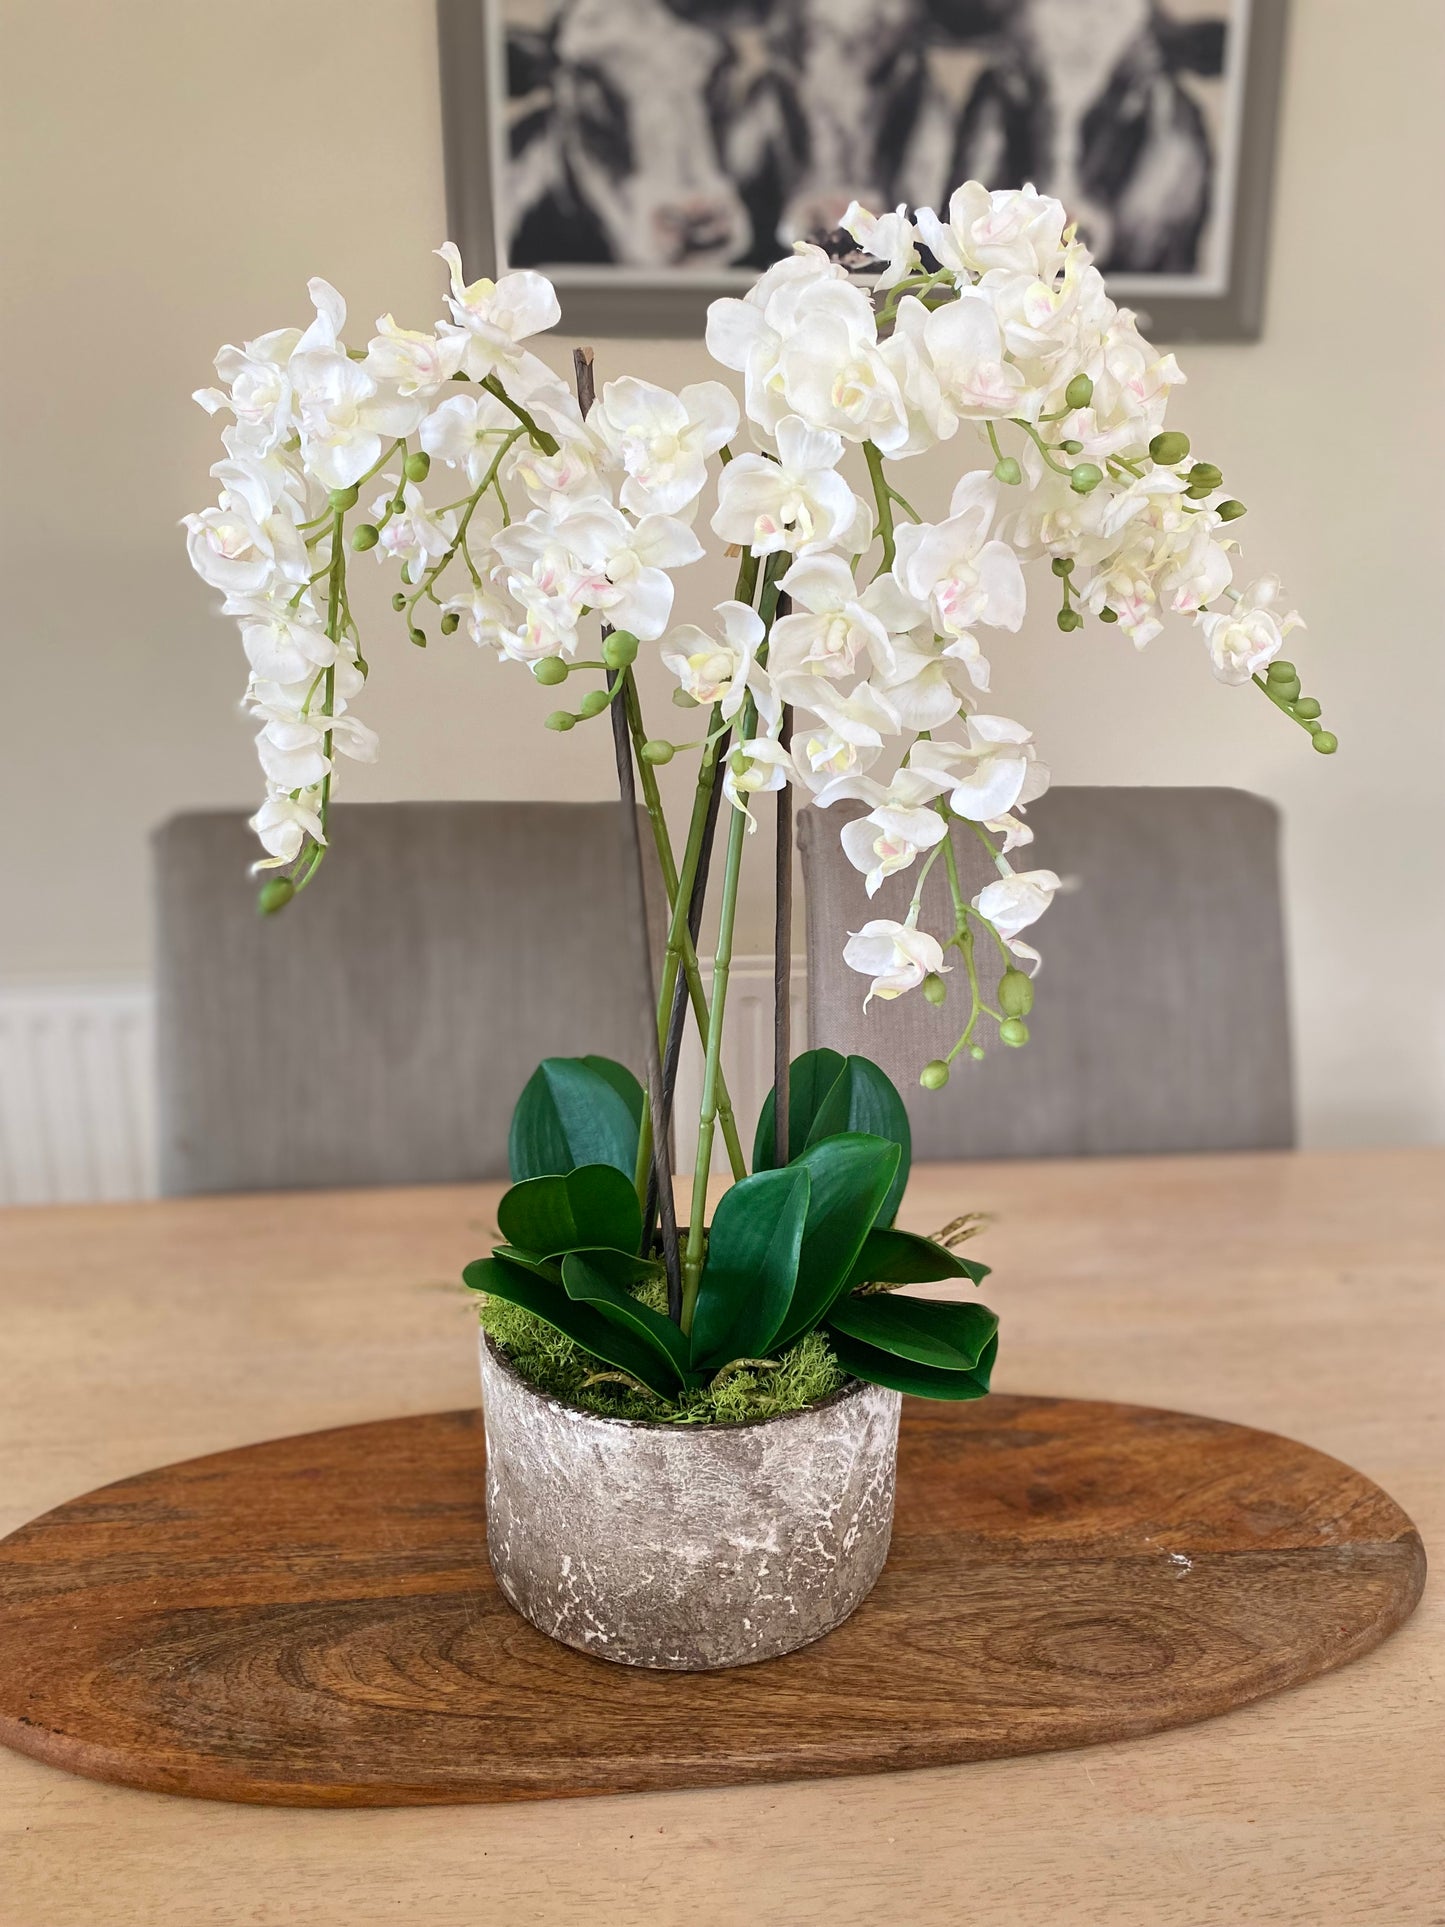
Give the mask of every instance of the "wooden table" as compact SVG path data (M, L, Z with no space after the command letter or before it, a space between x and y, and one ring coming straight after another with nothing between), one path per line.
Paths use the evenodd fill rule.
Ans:
M1445 1920L1445 1617L1437 1582L1402 1633L1354 1667L1221 1720L1124 1745L878 1778L507 1807L315 1812L229 1807L103 1787L0 1751L0 1922L5 1927L369 1927L586 1922L601 1927L1000 1923L1002 1927L1351 1927L1439 1927ZM1445 1150L924 1167L914 1175L902 1221L925 1231L968 1207L997 1219L977 1251L997 1268L986 1295L1005 1321L997 1388L1098 1396L1195 1410L1289 1433L1346 1459L1380 1482L1412 1513L1431 1549L1445 1545ZM474 1187L11 1211L0 1215L0 1533L82 1489L159 1463L278 1434L474 1402L473 1309L455 1284L461 1264L488 1245L496 1187Z

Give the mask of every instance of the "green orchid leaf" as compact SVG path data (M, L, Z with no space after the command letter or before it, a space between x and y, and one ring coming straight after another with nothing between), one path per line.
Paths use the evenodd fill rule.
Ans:
M798 1265L797 1282L784 1324L774 1342L775 1349L783 1349L825 1319L835 1299L846 1287L863 1244L892 1186L901 1156L900 1146L872 1136L850 1133L833 1137L807 1148L789 1169L806 1169L812 1182Z
M957 1257L953 1252L925 1237L895 1229L874 1229L868 1234L848 1282L850 1292L865 1284L900 1284L929 1282L962 1277L978 1284L990 1274L990 1267Z
M642 1085L633 1072L621 1063L600 1055L588 1054L577 1060L601 1077L622 1097L632 1117L636 1130L640 1133L646 1102L646 1096Z
M609 1164L589 1164L562 1175L550 1175L524 1180L504 1194L498 1206L497 1220L505 1243L545 1258L592 1245L637 1251L642 1241L642 1211L631 1179Z
M997 1339L998 1319L995 1313L973 1302L956 1302L888 1294L843 1297L832 1308L826 1321L829 1330L912 1362L947 1371L975 1372L986 1348Z
M565 1290L505 1259L495 1256L469 1263L462 1276L468 1288L507 1300L539 1317L606 1364L627 1373L663 1398L675 1395L678 1383L676 1371L655 1347L593 1303L572 1299Z
M737 1182L724 1194L712 1222L691 1332L691 1358L695 1367L714 1372L736 1359L765 1356L786 1319L796 1286L800 1252L812 1186L810 1171L796 1166L760 1172Z
M586 1165L608 1164L630 1177L635 1169L642 1109L623 1079L631 1076L606 1059L548 1058L538 1067L522 1091L512 1118L509 1142L510 1173L516 1183L546 1175L560 1175Z
M879 1067L861 1056L842 1057L830 1049L805 1052L791 1067L789 1102L789 1162L795 1161L802 1151L831 1137L847 1133L872 1135L900 1145L901 1156L894 1182L879 1214L879 1224L891 1224L902 1198L911 1165L911 1131L907 1111L895 1086ZM774 1167L774 1100L770 1092L760 1115L754 1150L754 1169Z
M806 1148L813 1121L832 1087L842 1075L847 1061L839 1052L820 1048L803 1053L791 1062L789 1079L788 1156L786 1160L777 1158L774 1142L774 1093L770 1091L762 1107L755 1136L753 1164L755 1172L773 1169L796 1158Z
M673 1374L673 1392L690 1382L688 1340L666 1315L646 1305L632 1295L631 1287L642 1277L659 1272L661 1268L630 1253L603 1248L569 1253L562 1260L562 1278L568 1298L591 1307L650 1347L664 1368Z
M829 1328L829 1340L843 1368L857 1378L922 1398L952 1401L975 1399L986 1395L997 1350L997 1337L988 1343L973 1370L948 1370L908 1360Z
M562 1282L560 1262L553 1258L545 1258L510 1244L505 1243L494 1247L492 1255L517 1265L550 1282L560 1286Z

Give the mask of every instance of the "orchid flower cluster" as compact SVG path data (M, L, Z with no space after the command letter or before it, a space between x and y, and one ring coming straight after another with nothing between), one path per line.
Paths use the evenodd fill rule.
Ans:
M989 710L990 654L1023 623L1032 571L1067 633L1096 618L1145 648L1172 614L1192 619L1215 677L1258 686L1329 754L1337 746L1280 650L1299 620L1269 575L1236 587L1238 502L1165 415L1182 373L1117 305L1056 200L965 183L942 213L849 209L844 253L802 243L740 298L712 303L706 346L743 389L708 380L672 392L631 375L608 381L587 408L526 344L561 318L553 286L535 271L468 282L450 244L448 318L416 332L383 315L364 349L345 345L343 300L324 280L310 283L315 319L221 351L201 405L226 416L217 506L185 518L192 564L239 622L267 797L252 822L264 850L263 908L276 908L308 883L324 853L339 759L372 760L377 738L353 710L369 673L348 597L348 568L368 552L400 571L393 602L414 645L459 632L553 688L593 675L585 695L545 719L561 732L622 704L646 800L656 803L656 769L683 748L699 751L698 801L680 858L653 810L673 911L664 999L683 972L709 1048L698 1170L706 1171L715 1121L739 1158L718 1059L723 989L709 1013L686 926L717 772L731 808L719 952L730 944L738 865L757 796L793 784L820 808L851 801L841 844L870 899L890 874L913 870L918 884L903 918L863 920L844 951L879 1000L917 988L942 1003L952 952L969 984L957 1044L922 1074L935 1089L990 1022L1005 1045L1025 1043L1039 954L1027 937L1062 885L1054 870L1028 866L1028 808L1050 779L1028 726ZM704 625L674 621L674 576L705 554L699 524L738 558L736 591ZM683 746L646 730L632 667L641 648L656 648L680 707L709 711L700 740ZM903 463L945 442L958 447L958 479L944 514L929 520L897 485ZM941 858L951 883L952 929L921 929L924 878ZM970 898L959 881L955 836L980 840L998 876ZM997 947L1001 971L990 994L974 941Z

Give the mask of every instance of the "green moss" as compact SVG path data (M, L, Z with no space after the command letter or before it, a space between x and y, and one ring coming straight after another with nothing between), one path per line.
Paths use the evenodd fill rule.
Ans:
M766 1419L805 1408L832 1395L847 1382L847 1376L821 1332L808 1333L785 1353L774 1370L737 1369L712 1387L683 1394L675 1401L662 1400L611 1378L589 1385L590 1378L611 1368L537 1316L497 1297L482 1297L479 1322L522 1378L538 1389L604 1416L685 1424L739 1424ZM658 1309L665 1307L665 1289L643 1287L638 1295Z

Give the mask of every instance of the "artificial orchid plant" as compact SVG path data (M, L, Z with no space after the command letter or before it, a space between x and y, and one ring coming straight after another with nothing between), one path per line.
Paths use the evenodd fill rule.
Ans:
M267 796L255 818L268 912L307 888L324 856L339 757L373 760L377 739L352 708L369 675L348 594L348 568L368 552L400 569L393 602L416 646L430 624L526 666L543 687L590 686L545 722L559 733L609 713L628 823L641 793L668 897L669 924L647 1088L605 1059L547 1060L518 1103L498 1251L468 1270L468 1283L535 1313L627 1382L673 1402L740 1364L761 1370L818 1328L849 1373L914 1392L968 1398L987 1389L997 1321L980 1306L892 1296L882 1286L984 1275L946 1246L892 1228L908 1165L908 1115L877 1066L815 1050L789 1065L785 1034L750 1173L722 1071L722 1038L741 861L757 797L775 791L785 852L790 791L867 805L842 826L842 846L870 898L887 875L918 866L906 917L862 921L843 952L879 1000L916 990L941 1003L952 967L966 986L957 1043L919 1077L936 1090L960 1057L1026 1043L1038 953L1025 938L1061 885L1055 872L1011 860L1033 840L1025 810L1050 780L1026 725L987 711L989 633L1019 630L1033 568L1069 632L1096 618L1144 648L1171 614L1191 616L1218 679L1257 686L1328 754L1337 746L1280 650L1298 615L1282 613L1274 577L1235 587L1237 502L1164 415L1182 373L1114 302L1056 200L965 183L942 214L851 210L833 249L801 244L741 297L712 303L706 341L714 361L741 375L750 449L737 448L739 402L720 380L669 390L626 375L593 392L590 356L579 354L577 394L525 345L561 318L552 284L530 270L468 283L449 243L450 318L416 332L383 315L364 351L344 344L345 303L324 280L310 283L315 319L221 351L202 406L227 413L218 505L186 518L192 564L240 623ZM690 1009L703 1040L705 1066L688 1223L675 1223L668 1153L678 1042ZM703 557L699 519L738 561L736 589L707 626L673 622L674 572ZM707 712L699 740L680 745L646 725L633 664L655 646L681 708ZM904 463L946 442L960 451L948 512L930 520L899 487ZM664 817L655 771L681 751L698 756L694 806L680 851ZM728 804L712 988L700 976L696 942L721 802ZM969 901L959 881L955 838L980 840L999 876ZM940 859L951 883L952 929L921 929L924 878ZM708 1222L707 1177L720 1132L735 1181Z

